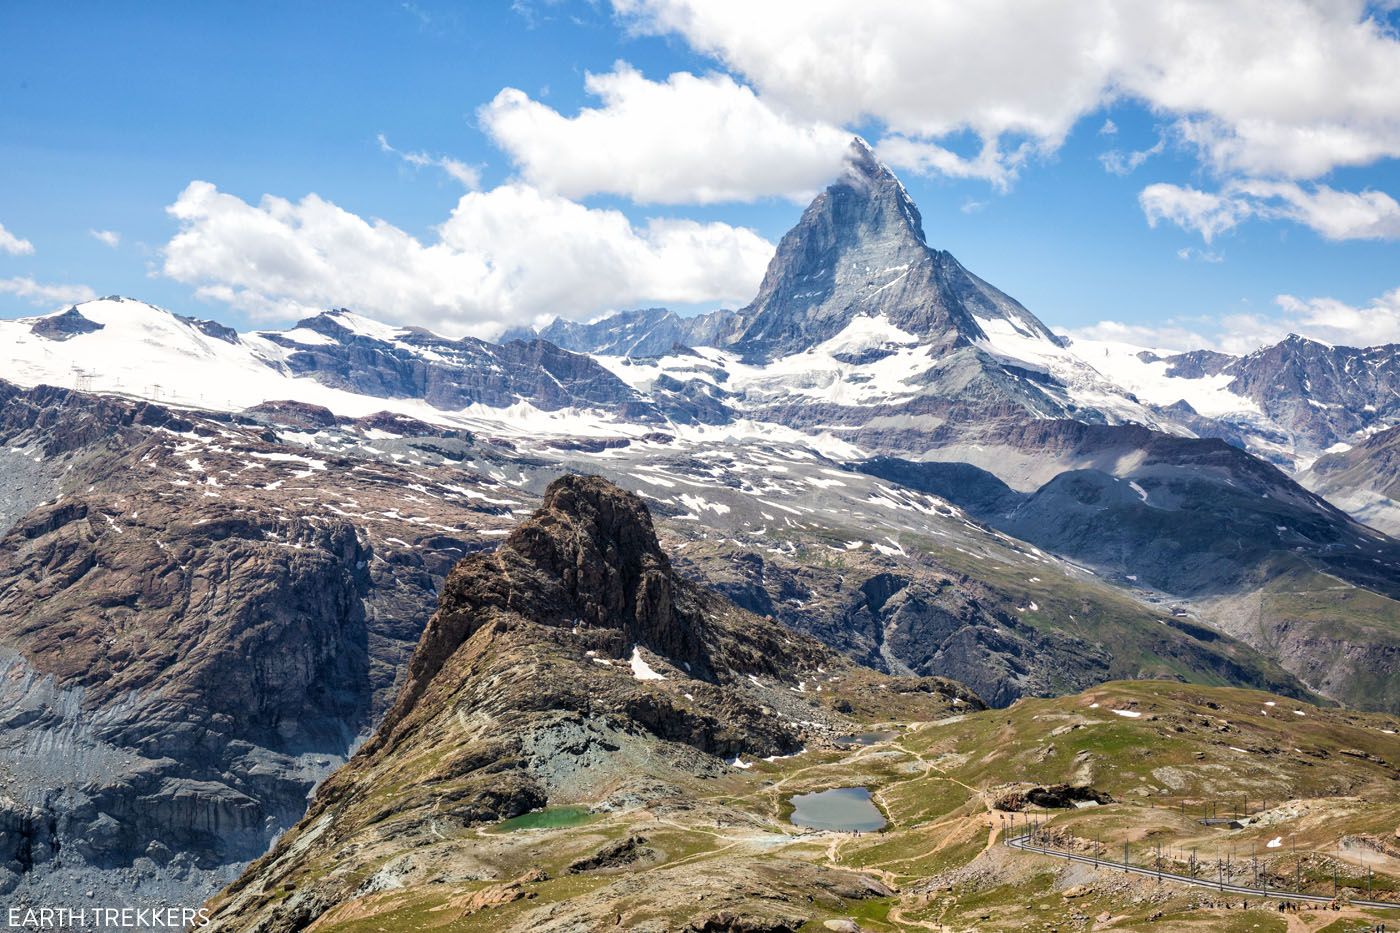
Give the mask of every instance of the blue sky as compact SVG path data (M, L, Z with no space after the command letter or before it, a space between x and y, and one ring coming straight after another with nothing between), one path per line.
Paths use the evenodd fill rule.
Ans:
M1036 12L966 26L944 19L903 24L894 37L873 24L860 42L825 26L816 2L801 17L777 2L758 16L719 0L696 11L683 0L505 3L378 2L312 3L13 3L0 11L0 316L36 314L84 292L125 294L246 328L274 326L324 304L347 304L373 316L464 332L650 303L690 309L744 303L765 249L794 223L838 136L866 135L900 174L922 211L929 238L1058 328L1102 333L1105 320L1144 343L1208 341L1237 348L1298 328L1338 342L1400 340L1400 161L1400 66L1394 5L1320 10L1301 0L1288 34L1311 49L1219 51L1206 63L1224 78L1253 71L1295 73L1286 55L1325 59L1302 92L1282 86L1278 102L1227 90L1186 91L1153 73L1153 56L1177 57L1172 41L1106 33L1100 22L1070 24L1048 3L1046 46L1063 48L1067 62L1028 62L1049 77L1000 87L965 64L920 88L941 41L983 42L986 58L1021 64ZM851 63L886 61L890 74L842 100L820 81ZM1115 43L1120 62L1043 94L1043 86L1081 68L1090 41ZM676 74L696 76L735 138L716 133L695 99L667 81ZM586 74L619 76L611 104L585 88ZM1104 167L1107 152L1150 152L1124 175ZM673 238L646 225L652 217L697 221ZM678 121L663 127L635 100L646 93ZM178 218L168 211L195 180L209 183ZM1245 24L1257 5L1241 0L1215 5ZM323 230L306 196L343 211ZM1314 153L1287 140L1333 133ZM584 107L604 110L593 130L574 119ZM467 185L429 159L464 165ZM575 242L611 238L601 258ZM586 173L579 156L614 146ZM713 194L715 180L741 179L735 192ZM977 164L974 155L990 139L999 155ZM812 48L812 61L792 63L795 43ZM1230 31L1224 19L1200 26L1218 38ZM730 256L696 272L698 254ZM264 194L305 210L264 208ZM766 44L745 29L786 34ZM929 44L903 43L927 25ZM524 92L517 101L497 99L504 87ZM752 153L754 136L776 141Z

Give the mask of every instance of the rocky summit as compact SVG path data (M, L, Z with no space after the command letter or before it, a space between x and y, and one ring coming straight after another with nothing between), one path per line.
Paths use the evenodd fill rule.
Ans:
M836 336L859 317L879 317L928 343L936 352L969 345L985 335L978 319L999 321L1029 336L1054 341L1054 336L1019 303L966 270L950 253L928 247L919 211L900 182L862 139L853 140L843 175L810 204L795 227L782 238L754 301L739 313L750 322L735 344L752 358L770 359L798 352Z
M468 853L483 825L567 807L613 809L690 807L682 787L711 781L763 758L778 759L862 728L871 719L928 718L984 706L968 688L937 678L893 678L856 666L816 640L754 615L678 576L660 546L642 499L596 477L565 476L548 487L540 508L492 552L468 556L454 568L411 660L399 696L371 740L320 788L304 820L216 901L215 929L295 931L364 894L403 886L461 880L482 869L441 859L393 858L411 840L455 840L451 850ZM635 839L595 860L623 864L653 856ZM799 874L776 882L783 887L801 886ZM879 889L875 879L844 882Z

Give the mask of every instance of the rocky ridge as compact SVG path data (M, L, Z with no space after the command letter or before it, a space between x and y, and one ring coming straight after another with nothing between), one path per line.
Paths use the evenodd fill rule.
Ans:
M492 552L467 557L454 569L411 662L398 698L373 738L319 790L306 818L216 902L214 929L278 931L300 929L362 890L373 853L412 837L464 839L477 824L514 817L540 807L601 801L621 793L643 805L675 798L674 782L712 779L758 758L789 755L855 727L849 716L932 715L982 706L974 694L949 680L889 677L856 667L820 642L748 613L674 574L640 499L597 478L566 476L549 486L540 509Z

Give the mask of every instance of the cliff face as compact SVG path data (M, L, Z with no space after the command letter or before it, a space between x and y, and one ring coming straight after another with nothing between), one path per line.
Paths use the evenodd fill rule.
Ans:
M596 477L566 476L549 486L540 509L493 552L468 556L451 572L437 612L424 631L399 697L372 740L320 789L305 820L235 884L220 902L216 920L221 929L295 930L353 896L370 859L411 846L409 839L457 836L477 823L511 817L547 804L597 802L618 794L641 800L675 795L671 783L723 775L727 761L791 754L807 743L854 727L850 717L897 709L930 717L956 707L980 708L981 703L966 687L933 678L892 678L856 667L816 640L750 614L677 576L658 542L642 500ZM323 859L332 850L358 853L332 866ZM829 681L829 690L807 692L806 684ZM290 882L296 893L284 898L277 893Z
M34 901L62 901L96 889L112 902L144 896L188 902L224 883L304 813L306 796L392 702L407 657L451 563L509 519L509 507L488 507L462 471L453 470L449 485L478 499L430 485L433 469L384 463L369 471L285 443L267 422L169 411L159 406L47 388L19 390L0 383L0 441L13 510L0 527L0 782L8 831L0 846L0 892Z

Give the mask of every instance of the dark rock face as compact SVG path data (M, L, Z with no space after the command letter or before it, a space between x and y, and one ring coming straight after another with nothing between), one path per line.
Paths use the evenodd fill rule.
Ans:
M1207 350L1197 350L1163 357L1168 363L1167 375L1171 377L1188 378L1198 378L1220 374L1238 361L1238 357L1228 354Z
M180 315L174 315L177 319L193 327L205 335L233 344L239 343L239 332L232 328L215 321Z
M30 329L34 334L49 339L59 341L68 339L79 334L90 333L103 329L103 325L92 321L82 315L74 306L63 313L40 318Z
M302 344L273 332L264 336L292 351L286 360L293 373L310 376L327 385L382 398L420 398L437 408L453 411L476 403L503 408L525 399L545 411L571 407L605 407L633 421L659 420L655 408L592 359L538 339L514 341L498 345L470 338L454 342L420 330L410 330L394 341L353 331L334 312L301 321L299 327L330 339L325 343Z
M1063 809L1086 803L1102 805L1114 802L1112 795L1098 790L1089 785L1073 785L1065 782L1048 786L1039 786L1006 794L996 800L993 805L996 809L1008 812L1021 812L1027 805L1047 809Z
M565 349L583 353L641 358L656 357L671 353L675 347L726 346L735 340L744 322L737 311L725 310L684 318L664 308L651 308L619 313L593 323L581 323L559 319L542 329L537 336ZM512 332L502 339L502 344L512 337L527 336Z
M117 903L137 891L182 903L207 895L304 813L306 795L392 701L406 659L452 562L474 546L481 530L508 520L508 507L482 508L483 499L406 503L400 492L411 483L427 491L430 468L381 464L370 474L308 457L303 449L282 447L262 423L233 417L180 416L158 406L45 388L24 391L0 382L0 448L40 451L45 497L8 526L0 543L0 700L0 788L17 802L0 817L13 825L0 844L16 848L0 887L35 900L61 900L93 888ZM263 414L303 422L316 413L276 406ZM442 480L459 490L470 475L456 469ZM461 534L444 533L448 522L463 524ZM358 509L380 512L369 521Z
M1234 375L1228 389L1257 403L1268 416L1298 437L1320 450L1354 437L1355 433L1375 426L1394 424L1400 417L1400 345L1385 345L1362 349L1324 344L1293 335L1282 342L1247 355L1221 371Z
M735 345L753 359L770 359L799 351L837 335L855 316L883 316L896 326L916 335L939 351L966 344L984 335L974 316L1001 319L1030 334L1056 339L1020 304L966 270L948 253L927 246L919 212L899 182L861 140L853 142L845 175L812 202L796 226L783 237L754 302L739 313L751 321Z

